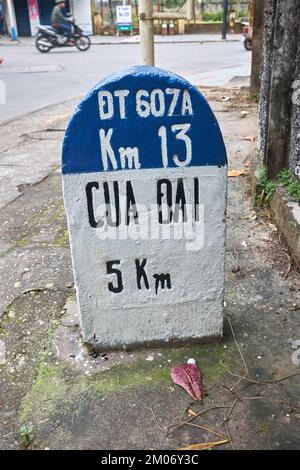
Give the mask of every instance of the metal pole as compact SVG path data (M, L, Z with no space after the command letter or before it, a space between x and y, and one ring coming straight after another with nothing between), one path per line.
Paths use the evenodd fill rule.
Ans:
M187 20L190 21L194 19L194 0L187 0Z
M223 0L223 17L222 34L222 39L225 40L226 40L227 30L227 25L228 7L228 0Z
M10 27L11 38L13 41L17 40L17 35L16 26L14 20L13 9L12 4L12 0L8 0L7 2L8 12Z
M186 5L186 19L189 21L195 20L195 4L194 0L187 0Z
M139 26L140 32L141 54L141 61L143 65L149 65L154 66L154 39L153 16L153 5L151 0L139 0Z

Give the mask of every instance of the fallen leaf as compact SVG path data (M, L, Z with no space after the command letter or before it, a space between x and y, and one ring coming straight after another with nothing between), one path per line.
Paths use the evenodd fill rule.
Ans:
M240 113L240 117L243 118L244 118L250 114L249 112L245 111L241 111Z
M171 377L174 383L180 386L185 389L188 394L196 401L202 401L202 383L201 374L199 369L196 365L192 364L182 364L177 366L176 366L171 369Z
M249 175L250 173L250 171L248 170L229 170L228 173L228 177L235 177Z
M246 141L255 142L256 138L256 137L252 135L253 136L247 136L243 137L243 139L241 140Z
M177 448L176 450L206 450L214 447L217 446L225 444L229 442L229 439L223 439L225 440L216 441L212 442L200 443L189 445L191 446Z
M189 407L186 411L187 415L191 417L196 417L197 415L197 413L196 413L190 408Z
M272 231L277 232L278 230L278 228L273 224L269 223L269 226Z

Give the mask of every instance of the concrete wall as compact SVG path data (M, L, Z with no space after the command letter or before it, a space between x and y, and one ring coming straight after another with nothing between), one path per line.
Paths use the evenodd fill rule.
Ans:
M185 24L185 34L221 34L222 27L222 23L220 22L215 22L211 23L197 23ZM238 34L242 33L242 26L240 22L236 22L234 28L234 33Z

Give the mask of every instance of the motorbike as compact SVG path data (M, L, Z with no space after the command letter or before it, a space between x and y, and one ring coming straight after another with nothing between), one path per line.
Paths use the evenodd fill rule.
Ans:
M247 51L252 51L252 32L250 26L248 22L243 22L242 25L243 36L244 36L243 42L244 46Z
M71 47L76 47L80 51L85 51L89 49L91 45L90 39L76 23L75 19L73 18L71 23L71 33L69 38L58 33L55 29L50 26L45 26L39 25L36 39L35 44L39 52L44 53L48 53L52 48Z

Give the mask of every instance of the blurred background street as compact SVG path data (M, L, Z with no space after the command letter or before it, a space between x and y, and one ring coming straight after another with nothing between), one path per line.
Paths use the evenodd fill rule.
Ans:
M130 44L124 43L114 44L111 38L101 37L101 42L111 42L105 45L93 45L89 51L82 53L73 48L56 49L47 54L41 54L35 49L33 39L29 38L18 45L2 47L0 55L4 57L4 62L0 69L0 79L5 81L7 89L7 105L0 108L0 123L30 112L35 111L45 106L81 96L101 79L113 72L139 63L140 57L140 45L135 43ZM251 53L245 50L240 40L242 35L233 35L229 38L229 42L222 42L219 35L211 35L210 42L201 42L201 35L197 35L197 42L190 42L194 39L186 35L165 44L162 36L162 42L155 45L156 59L156 66L177 73L198 86L222 86L227 84L236 77L249 77L251 64ZM208 35L203 35L202 41L208 41Z

